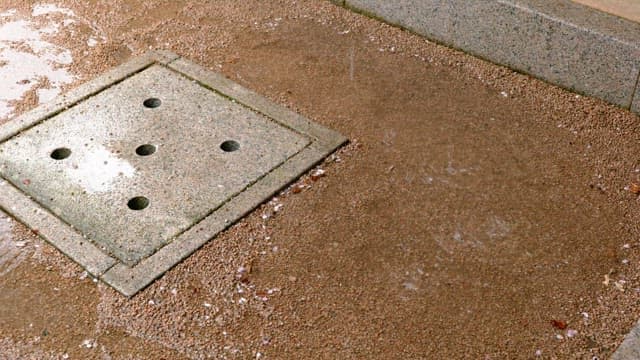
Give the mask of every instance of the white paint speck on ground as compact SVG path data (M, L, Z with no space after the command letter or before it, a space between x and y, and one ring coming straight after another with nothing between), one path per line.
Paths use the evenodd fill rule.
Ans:
M538 357L542 356L542 351L538 349L537 351L536 349L535 356Z
M97 345L95 341L96 340L90 339L85 339L80 346L84 348L90 349L91 348L95 348Z

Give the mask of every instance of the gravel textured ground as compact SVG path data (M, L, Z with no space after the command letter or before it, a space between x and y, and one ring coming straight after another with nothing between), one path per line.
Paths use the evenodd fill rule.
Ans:
M516 359L601 359L609 356L640 316L640 246L637 218L640 208L639 122L637 116L594 99L585 98L441 46L319 0L288 1L76 1L55 1L57 8L72 10L76 22L45 39L71 52L73 63L64 66L75 76L72 83L58 85L67 90L150 48L167 48L348 136L352 142L321 165L325 176L307 176L212 241L134 298L127 299L87 276L81 268L11 219L0 219L0 262L0 357L43 359L369 358ZM37 24L70 16L60 12L34 17L34 1L1 0L0 12L16 9L11 19L21 16ZM16 115L38 104L38 89L53 86L43 80L13 106Z

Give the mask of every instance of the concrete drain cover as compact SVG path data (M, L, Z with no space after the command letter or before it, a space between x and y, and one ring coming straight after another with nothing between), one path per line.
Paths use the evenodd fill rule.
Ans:
M0 207L33 229L91 273L127 296L133 295L228 226L243 216L344 143L346 138L285 109L217 74L212 73L169 52L153 52L123 65L51 103L42 106L0 127Z

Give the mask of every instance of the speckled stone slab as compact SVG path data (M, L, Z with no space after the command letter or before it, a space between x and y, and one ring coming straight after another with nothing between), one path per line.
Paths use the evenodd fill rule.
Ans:
M610 360L635 360L640 359L640 324L636 324L636 325L625 338L623 342L612 356Z
M151 53L140 59L133 60L67 96L24 115L0 128L0 207L40 233L46 239L89 271L127 296L134 294L228 226L261 203L345 142L345 138L279 106L220 76L169 53Z
M633 101L640 72L640 24L595 10L568 0L401 0L394 1L378 0L345 0L345 6L411 30L430 39L542 79L573 91L600 98L624 108L640 111L640 99Z

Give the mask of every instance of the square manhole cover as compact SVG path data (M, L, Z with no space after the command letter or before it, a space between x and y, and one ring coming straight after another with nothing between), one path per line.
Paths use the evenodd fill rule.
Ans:
M124 294L130 297L235 221L239 219L345 142L345 138L261 97L217 74L210 72L171 53L160 52L148 54L121 66L52 103L44 105L0 127L0 207L40 233L46 239L89 271Z

